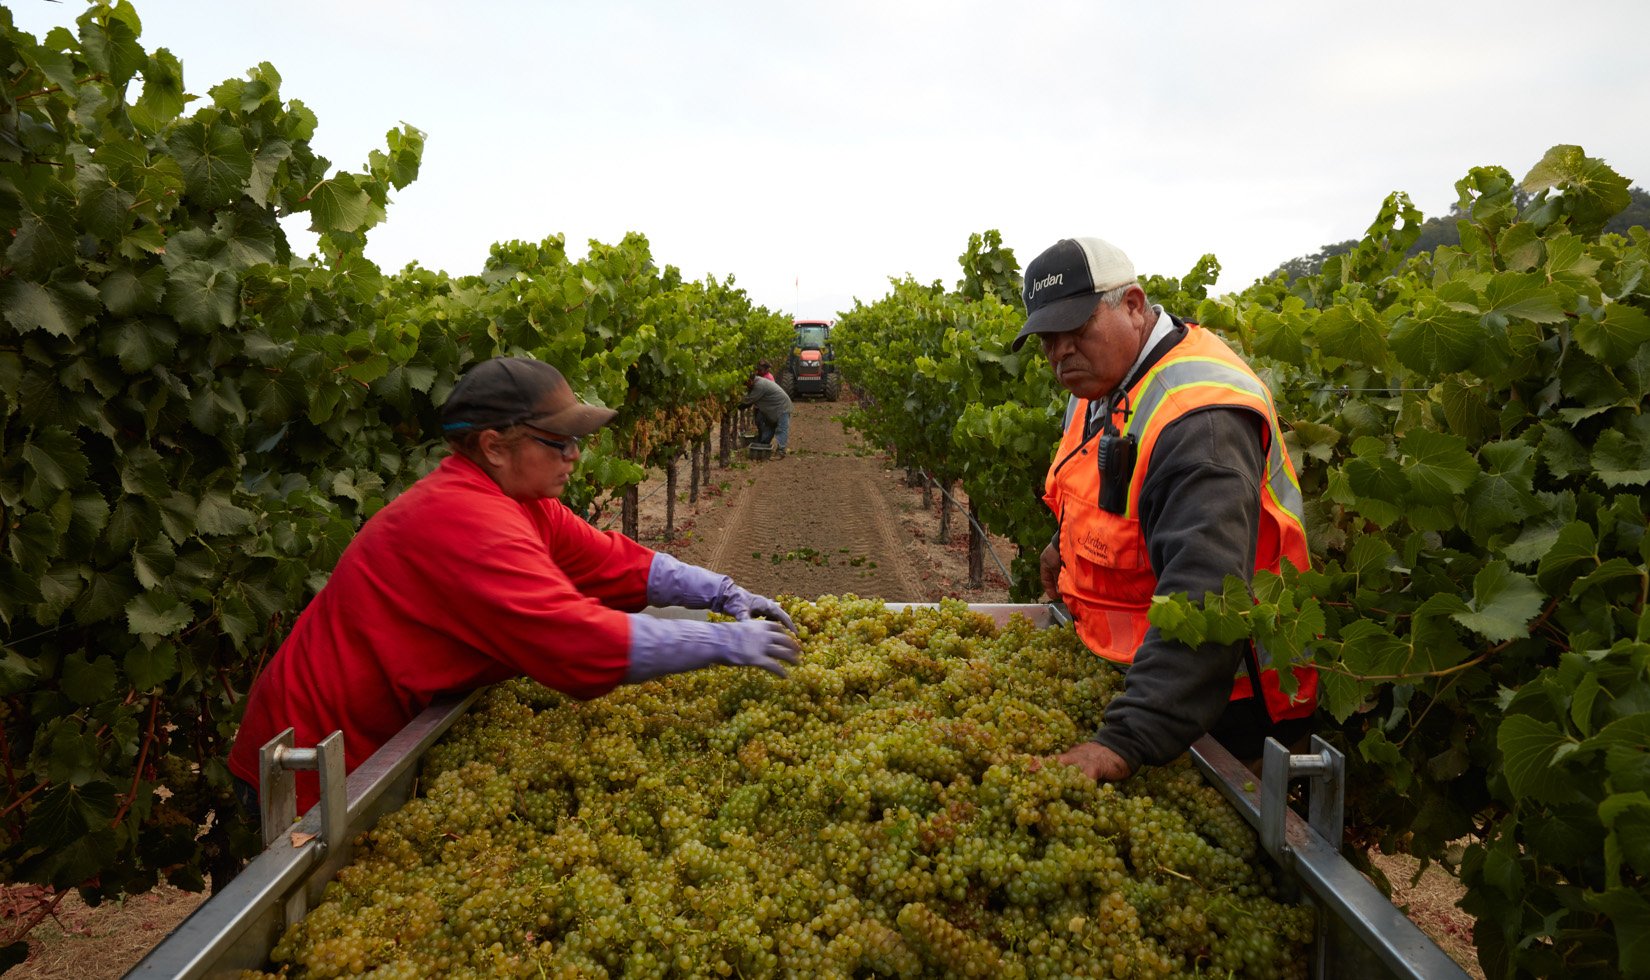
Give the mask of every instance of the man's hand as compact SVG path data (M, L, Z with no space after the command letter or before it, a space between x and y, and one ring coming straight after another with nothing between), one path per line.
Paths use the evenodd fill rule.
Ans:
M1131 767L1120 755L1098 743L1090 741L1075 746L1058 756L1056 761L1077 767L1087 776L1101 782L1117 782L1128 778L1132 773Z
M1046 593L1051 600L1060 600L1061 596L1058 587L1058 580L1062 565L1058 547L1051 543L1040 554L1040 573L1041 581Z

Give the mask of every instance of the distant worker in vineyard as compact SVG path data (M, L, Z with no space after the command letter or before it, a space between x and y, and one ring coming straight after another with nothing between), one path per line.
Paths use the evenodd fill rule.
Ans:
M1040 557L1043 587L1071 608L1079 635L1092 652L1126 667L1124 691L1106 707L1103 729L1059 757L1097 780L1122 780L1142 766L1169 763L1207 731L1245 761L1256 759L1268 734L1289 745L1310 730L1317 699L1317 675L1310 667L1294 667L1298 688L1286 695L1263 652L1250 643L1187 645L1166 639L1146 619L1153 596L1184 593L1196 600L1222 591L1228 574L1250 581L1256 569L1309 568L1301 495L1268 388L1220 338L1150 303L1126 254L1102 239L1063 239L1036 257L1026 268L1024 291L1028 317L1012 348L1035 334L1059 381L1071 394L1064 434L1045 480L1044 499L1059 520L1056 536Z
M555 367L526 358L496 358L473 366L456 385L440 411L450 456L368 520L341 556L326 585L301 613L290 635L253 684L228 766L255 801L261 745L291 726L298 746L312 746L337 729L344 733L347 770L353 770L438 697L525 675L578 699L596 698L618 686L718 664L758 667L782 676L800 652L790 618L774 601L739 588L730 578L651 550L616 532L598 532L559 500L580 457L580 441L611 421L615 411L581 403ZM647 604L715 610L736 620L713 623L638 614ZM300 813L318 799L314 773L297 774Z
M782 387L770 378L761 376L760 365L747 381L747 393L740 404L754 406L757 425L757 442L773 445L773 458L785 458L793 403Z

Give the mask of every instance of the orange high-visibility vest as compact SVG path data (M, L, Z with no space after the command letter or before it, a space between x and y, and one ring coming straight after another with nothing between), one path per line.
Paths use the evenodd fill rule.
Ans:
M1254 568L1280 572L1285 558L1302 571L1310 567L1299 482L1284 445L1270 392L1254 371L1217 336L1192 323L1186 336L1136 381L1111 419L1120 435L1135 437L1139 447L1123 514L1114 514L1100 508L1101 477L1096 461L1099 433L1085 442L1082 430L1091 402L1080 399L1046 478L1044 500L1059 519L1060 592L1074 616L1078 634L1092 652L1118 663L1130 664L1149 627L1147 615L1157 584L1139 519L1139 500L1157 440L1167 426L1191 412L1215 406L1254 410L1265 422L1266 462L1261 486L1259 530ZM1273 721L1310 716L1317 702L1317 673L1310 665L1293 668L1299 685L1293 696L1284 694L1264 649L1257 649L1257 664L1267 710ZM1232 701L1252 696L1252 687L1247 662L1235 677Z

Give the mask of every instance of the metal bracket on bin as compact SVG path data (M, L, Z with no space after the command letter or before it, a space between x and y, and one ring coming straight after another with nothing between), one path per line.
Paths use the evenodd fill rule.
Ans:
M344 839L347 825L346 764L342 732L335 731L313 748L294 748L294 729L288 728L268 741L260 750L260 817L265 848L273 844L296 822L295 770L318 772L321 815L320 845L324 848L334 846Z
M1281 863L1289 861L1290 854L1285 842L1288 784L1293 777L1309 778L1308 825L1338 852L1343 836L1345 773L1345 755L1314 734L1311 741L1312 752L1307 754L1291 754L1288 748L1274 738L1268 738L1263 748L1259 833L1263 848Z

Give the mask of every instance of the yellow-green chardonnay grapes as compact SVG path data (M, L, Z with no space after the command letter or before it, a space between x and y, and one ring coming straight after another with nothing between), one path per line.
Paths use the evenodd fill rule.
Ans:
M718 668L660 679L581 704L524 680L497 685L425 756L424 793L378 823L315 909L278 942L272 968L284 976L746 977L1305 977L1312 912L1282 900L1246 824L1187 763L1145 771L1123 785L1098 785L1052 757L1094 731L1122 676L1083 649L1070 629L1037 629L1019 617L1004 628L958 601L892 613L880 601L830 596L811 602L785 598L803 644L803 658L784 680L760 671Z

